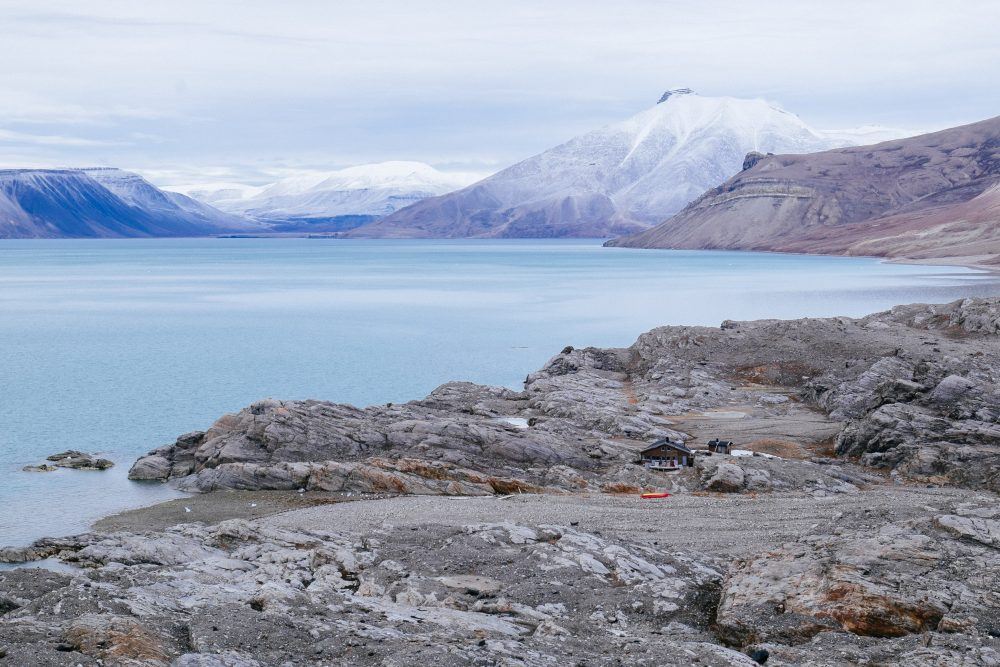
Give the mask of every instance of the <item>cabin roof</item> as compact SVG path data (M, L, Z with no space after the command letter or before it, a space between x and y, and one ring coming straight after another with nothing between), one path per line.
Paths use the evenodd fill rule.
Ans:
M682 443L676 441L672 441L666 438L661 438L650 445L641 451L640 454L644 454L660 447L666 446L685 454L693 454L693 452Z

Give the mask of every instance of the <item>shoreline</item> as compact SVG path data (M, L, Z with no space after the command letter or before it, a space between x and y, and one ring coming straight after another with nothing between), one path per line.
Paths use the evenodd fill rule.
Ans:
M882 263L947 267L961 267L989 273L1000 273L1000 255L966 256L952 256L925 258L915 258L835 253L814 253L791 251L733 248L648 248L612 245L606 243L616 239L606 239L602 247L619 249L627 251L665 251L752 253L756 254L811 257L872 259Z
M813 263L808 258L818 259L816 271L821 270L819 265L830 268L834 275L844 275L842 282L847 282L852 274L862 274L875 276L886 275L898 275L903 277L898 282L899 287L892 287L898 293L914 291L907 289L912 285L928 284L933 285L946 285L947 289L932 288L935 292L928 294L918 294L914 299L882 299L875 293L880 302L871 308L851 310L846 305L854 302L853 293L848 293L837 302L838 306L829 308L819 305L815 314L807 313L812 316L833 316L844 315L853 316L887 307L891 304L911 300L934 301L938 300L945 301L954 298L953 294L964 296L971 293L986 294L995 292L995 284L989 277L985 277L978 273L966 275L966 270L930 269L925 272L909 268L879 267L866 259L855 262L841 263L838 270L833 262L827 262L819 256L812 255L804 256L802 261L797 260L787 262L771 261L763 254L751 253L751 257L743 258L736 256L747 253L733 252L725 263L731 262L737 269L731 269L734 275L757 270L753 267L777 266L776 271L767 273L782 274L781 266L785 264L793 265L794 276L807 276L812 270ZM667 257L644 259L634 256L623 255L607 258L611 253L600 252L603 248L597 248L598 241L585 241L583 246L575 240L558 241L546 247L544 243L533 240L514 240L509 242L493 239L485 241L472 241L470 245L483 246L483 253L474 257L488 256L496 249L509 245L514 246L526 242L531 246L541 248L541 256L547 257L558 254L560 248L565 244L575 247L578 252L573 255L583 257L572 262L573 268L598 265L616 267L623 267L634 264L652 267L669 266L673 260L667 261ZM550 354L556 351L566 342L594 342L603 347L624 347L632 343L635 338L631 336L620 340L608 340L607 336L602 335L598 337L590 333L573 335L573 331L580 331L571 323L567 326L556 326L548 325L547 330L556 332L545 346L536 346L532 354ZM270 254L270 250L279 251L278 246L295 245L303 248L303 252L308 252L309 241L280 241L270 244L263 240L255 242L249 241L231 243L191 240L171 244L180 248L177 252L184 252L182 246L217 247L222 249L217 255L240 255L243 251L231 253L224 249L229 246L235 247L250 244L259 249L250 251ZM237 401L231 401L224 404L223 409L213 410L213 414L200 415L197 419L188 419L185 427L183 419L181 424L167 434L168 437L187 428L195 427L206 428L212 419L222 412L236 409L253 399L267 394L261 391L243 392ZM616 329L622 331L631 331L637 335L655 325L671 321L682 323L682 319L672 314L689 312L680 307L676 308L665 309L665 316L652 317L640 327L630 325L628 321L616 318L609 325L605 325L604 329ZM525 372L536 369L547 357L532 357L531 363L526 363L522 365L508 364L508 368L520 368L523 372L518 375L511 373L510 377L502 377L477 374L477 377L513 388L519 388ZM420 386L418 390L413 390L408 386L406 390L399 392L399 397L387 396L385 400L403 400L417 399L438 383L449 378L468 376L459 371L439 374L440 380ZM329 397L335 400L343 396L360 405L377 402L373 399L369 400L367 396L360 399L355 399L355 394L341 392L336 390L326 390L322 384L318 387L304 384L307 388L303 395ZM32 522L25 522L24 539L31 539L47 534L65 534L66 530L60 530L60 518L55 516L55 521L48 522L52 532L33 532ZM717 326L726 315L724 306L713 307L707 318L687 321L690 323L699 323L708 326ZM431 250L433 246L446 246L455 245L460 248L468 241L430 241L426 244L411 244L415 251ZM807 314L800 309L798 313L784 314L778 311L774 314L764 313L755 308L748 315L741 315L741 319L752 319L756 317L796 317ZM91 516L97 517L109 514L118 508L94 502ZM277 385L271 393L278 396L289 395L299 395L288 389L288 385L299 381L292 377L287 384ZM158 248L172 243L168 240L155 239L146 244L139 242L148 249L143 253L156 253ZM713 256L707 257L694 257L691 261L695 267L710 266L719 262ZM159 435L154 439L143 433L135 440L148 446L169 441L167 437L160 439ZM131 451L124 457L119 461L119 465L127 468L141 452L137 451ZM858 293L878 283L872 280L857 280ZM64 244L40 244L42 249L47 248L52 249L57 246L66 245L69 252L73 252L72 248L77 246L72 242ZM118 434L108 433L112 440L126 440L127 434L123 428ZM384 246L372 243L370 253L376 255L380 255ZM108 398L107 404L120 403L111 391L109 396L97 398L101 400ZM112 244L123 249L115 252L119 254L134 246L129 243ZM67 414L74 414L70 409L78 407L79 401L65 405ZM807 281L797 280L789 281L791 290L804 282L811 287ZM339 253L343 255L353 255L356 248L346 248ZM709 255L716 251L694 251L692 255ZM624 292L616 288L608 294L620 294L628 296L628 292ZM514 331L513 335L505 337L515 339L521 338L520 332ZM149 503L139 496L136 505ZM571 296L571 303L580 300L580 295ZM216 251L212 251L205 254L210 258L216 257ZM381 385L371 393L384 393ZM522 352L510 353L506 357L514 358ZM64 502L63 506L74 509L74 504ZM361 384L349 379L342 384ZM32 482L32 488L41 488L41 484ZM793 311L797 308L780 308L776 310ZM930 274L942 271L939 279ZM118 494L120 498L129 497L126 492ZM11 530L12 535L19 530L15 525ZM940 299L934 297L940 293L947 295ZM642 303L653 303L653 301L643 298ZM261 386L271 386L271 382L263 382ZM652 275L643 270L639 275ZM26 389L32 389L34 385L25 385ZM563 338L561 332L568 332L567 336ZM23 438L26 431L22 427L21 432ZM46 524L42 522L41 529L46 529ZM24 496L30 499L40 495ZM614 306L610 298L605 301ZM99 253L94 256L102 257L104 253ZM329 247L336 244L321 244ZM60 486L57 480L53 487ZM266 369L275 374L273 368ZM122 412L122 416L127 416L128 412ZM78 244L82 249L86 244ZM751 267L744 270L738 267ZM319 251L321 255L328 251ZM552 345L553 339L558 345ZM7 523L0 521L6 527ZM67 321L72 322L75 318Z
M247 493L248 502L260 501L257 491L236 492L231 489L219 492L200 493L180 492L188 495L129 508L100 517L89 524L91 530L104 530L117 526L136 526L142 521L150 521L157 525L166 525L164 521L184 522L181 513L186 502L197 512L210 516L218 516L228 518L257 518L319 504L355 501L365 498L355 497L349 500L340 496L309 493L303 495L274 491L263 497L264 502L252 512L241 509L235 496L225 494ZM788 255L805 257L858 258L877 260L882 263L945 267L951 266L965 268L984 274L1000 274L1000 266L989 266L966 261L973 258L953 258L960 261L944 263L947 258L913 259L850 255L836 255L775 251L717 249L695 250L695 252L729 252ZM414 239L430 241L467 241L471 240L500 241L534 241L547 239L470 239ZM681 426L691 432L703 430L690 421L681 419ZM210 499L221 504L211 512L206 506ZM381 241L394 241L400 239L340 239L344 240ZM560 241L592 240L599 241L603 239L555 239ZM189 515L186 519L198 521L197 515ZM244 238L240 237L210 237L215 238ZM302 236L281 238L310 238ZM641 250L664 250L658 248Z
M717 327L661 327L645 333L628 349L565 348L525 381L522 391L459 382L443 385L422 400L364 408L318 401L260 401L140 458L128 475L202 493L103 518L86 534L40 540L27 548L0 549L0 559L50 567L0 569L0 647L11 664L106 664L193 665L468 664L602 664L625 657L638 664L755 665L748 656L766 650L777 664L818 664L833 651L844 664L906 664L916 650L932 665L994 654L1000 611L989 572L1000 571L994 536L1000 528L995 425L1000 367L1000 297L903 306L862 318L726 321Z
M938 266L953 266L967 268L991 274L1000 274L1000 263L984 263L978 260L986 259L997 260L996 256L988 255L990 256L974 257L936 258L923 258L919 259L907 258L881 258L888 263L915 265Z

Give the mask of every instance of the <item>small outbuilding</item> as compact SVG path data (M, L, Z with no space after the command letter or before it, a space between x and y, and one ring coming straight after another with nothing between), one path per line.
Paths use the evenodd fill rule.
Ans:
M734 443L728 440L713 439L707 443L708 450L713 453L720 454L731 454Z
M659 470L675 470L685 467L694 466L694 453L681 442L662 438L640 452L641 463L648 468Z

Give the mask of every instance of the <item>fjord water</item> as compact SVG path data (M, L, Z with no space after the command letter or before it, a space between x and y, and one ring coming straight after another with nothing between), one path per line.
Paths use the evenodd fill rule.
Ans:
M77 532L102 515L174 496L166 485L129 483L124 475L136 456L262 397L329 399L363 405L418 398L450 379L515 386L565 345L626 346L642 332L660 324L718 325L722 319L866 314L901 302L934 301L1000 293L994 277L965 269L887 264L869 259L739 253L605 249L596 241L354 241L319 239L192 239L168 240L0 241L0 474L0 544L20 544L42 536ZM21 467L68 448L102 453L118 464L111 472L26 473Z

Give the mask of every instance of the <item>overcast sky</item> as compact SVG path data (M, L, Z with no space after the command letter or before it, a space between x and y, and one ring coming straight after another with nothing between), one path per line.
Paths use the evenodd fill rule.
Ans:
M111 165L140 170L160 185L225 179L258 183L296 169L326 169L386 159L418 159L447 170L490 172L592 128L623 118L652 105L665 88L687 86L703 94L767 98L824 130L872 123L905 128L937 128L999 115L1000 3L995 0L905 1L703 1L429 2L398 0L171 1L167 2L0 0L0 164L7 166Z

